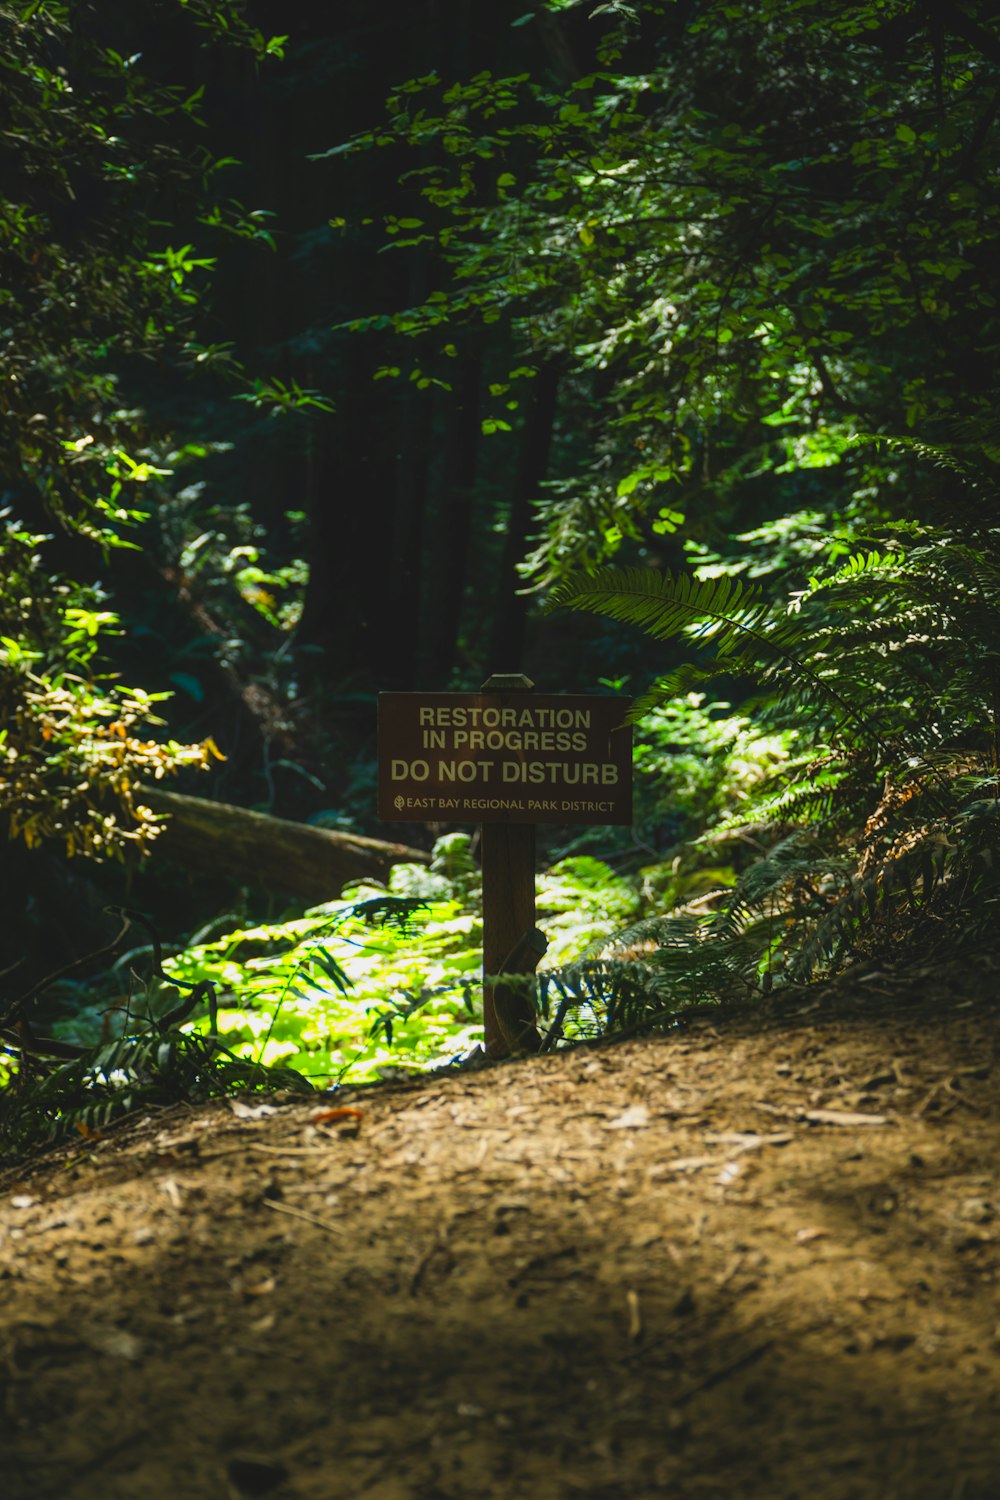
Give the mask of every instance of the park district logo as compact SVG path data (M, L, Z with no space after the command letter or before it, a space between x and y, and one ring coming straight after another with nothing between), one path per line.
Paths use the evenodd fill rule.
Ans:
M379 697L379 817L391 821L458 822L504 821L564 823L629 824L632 816L631 729L624 721L631 700L597 696L545 696L519 692L466 694L382 693Z

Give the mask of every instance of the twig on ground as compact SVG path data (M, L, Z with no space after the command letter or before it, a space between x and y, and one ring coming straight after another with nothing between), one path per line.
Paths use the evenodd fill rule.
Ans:
M341 1235L344 1231L340 1226L303 1211L270 1199L263 1199L264 1207L293 1216L335 1235Z

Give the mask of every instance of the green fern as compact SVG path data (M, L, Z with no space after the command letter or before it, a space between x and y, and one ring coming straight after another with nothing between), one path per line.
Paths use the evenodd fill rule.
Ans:
M835 828L839 818L851 816L841 808L842 790L850 775L849 767L825 751L796 756L782 766L780 776L764 781L739 808L716 824L696 842L703 844L726 842L727 836L753 829L778 828L796 822L806 824L821 823L828 828Z
M725 671L755 675L763 682L777 682L787 678L800 686L813 702L824 700L841 714L835 732L846 741L852 728L864 740L884 749L878 729L861 703L851 703L824 669L825 628L802 620L797 611L780 613L762 600L759 590L737 578L724 575L710 580L638 568L604 568L593 574L572 574L552 592L547 608L567 607L603 615L638 627L654 639L667 640L684 634L692 643L714 647L713 669L696 671L699 683ZM668 678L632 710L632 718L676 693L675 679Z
M934 922L961 939L976 940L989 933L1000 903L1000 542L995 475L958 454L908 440L894 446L961 477L965 490L935 507L947 523L885 522L881 536L858 537L851 556L784 600L766 601L758 588L732 574L703 579L635 567L570 576L551 594L550 607L568 606L634 625L656 640L684 639L695 654L637 698L631 717L721 677L748 676L760 685L755 710L766 726L796 727L802 749L770 783L757 788L737 814L703 836L719 842L749 830L770 846L705 913L668 915L643 932L624 935L631 952L614 945L573 972L548 979L568 1009L581 1000L602 1024L663 1014L663 1007L738 991L740 984L802 983Z
M9 1149L19 1150L63 1139L77 1131L85 1135L99 1134L113 1122L139 1109L185 1101L198 1102L238 1092L287 1090L312 1091L309 1082L288 1068L267 1067L235 1057L214 1038L174 1031L164 1035L152 1030L117 1038L114 1042L86 1050L81 1056L55 1066L45 1066L44 1061L21 1062L21 1076L0 1095L0 1135Z

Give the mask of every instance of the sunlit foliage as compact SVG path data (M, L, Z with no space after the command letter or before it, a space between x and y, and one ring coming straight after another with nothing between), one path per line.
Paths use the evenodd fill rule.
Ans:
M217 163L198 141L200 96L159 80L138 52L130 56L107 16L45 1L0 4L0 66L4 105L0 197L0 466L0 815L5 833L32 845L56 840L66 853L100 857L147 845L157 826L136 787L186 766L206 766L213 746L180 744L164 732L154 704L165 695L121 685L102 663L101 648L121 624L104 587L84 581L107 571L109 555L139 546L170 468L163 458L173 445L129 399L138 371L157 360L179 378L226 356L199 343L198 313L214 259L189 243L173 243L163 207L199 215L206 226L253 239L266 231L216 190ZM264 57L280 52L280 39L268 40L248 24L239 5L177 0L174 10L193 30Z

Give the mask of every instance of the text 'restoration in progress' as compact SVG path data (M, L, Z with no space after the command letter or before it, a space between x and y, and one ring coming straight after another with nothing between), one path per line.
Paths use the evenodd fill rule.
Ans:
M456 822L500 822L626 824L631 822L631 727L624 722L631 700L599 696L512 694L383 693L379 695L379 817L391 821Z

